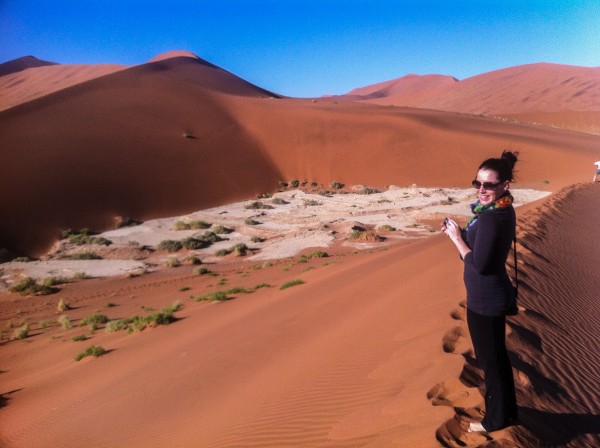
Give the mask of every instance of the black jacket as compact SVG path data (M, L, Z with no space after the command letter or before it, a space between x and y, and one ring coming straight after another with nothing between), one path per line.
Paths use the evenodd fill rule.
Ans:
M514 208L511 206L503 208L498 208L482 213L474 224L464 233L463 238L472 251L464 257L464 280L467 292L467 308L478 314L490 316L498 316L507 314L515 299L515 292L506 271L506 261L515 234L516 218Z

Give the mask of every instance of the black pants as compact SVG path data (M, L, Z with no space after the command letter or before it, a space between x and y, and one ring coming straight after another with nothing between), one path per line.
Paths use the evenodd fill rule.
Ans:
M486 316L467 310L467 321L469 330L478 362L484 373L485 393L485 416L481 423L487 431L494 431L510 425L517 420L517 408L513 374L506 347L505 336L505 316Z

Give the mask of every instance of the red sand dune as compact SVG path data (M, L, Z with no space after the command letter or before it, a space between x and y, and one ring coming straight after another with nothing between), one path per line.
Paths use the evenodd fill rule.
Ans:
M38 59L32 56L23 56L25 57L18 58L14 60L8 61L0 64L0 77L10 74L15 73L31 68L47 66L58 65L53 62L45 61Z
M383 105L407 106L474 114L519 116L523 121L532 121L585 132L600 133L598 114L600 110L600 67L582 67L543 63L538 63L507 68L478 75L460 81L438 75L417 76L411 75L383 83L356 89L345 95L350 99ZM572 123L572 112L578 113L576 123Z
M589 177L589 164L597 159L598 137L470 115L339 102L333 99L306 100L282 99L198 58L189 56L171 58L137 66L84 82L0 112L0 149L2 153L0 205L11 214L0 223L0 246L36 254L48 248L61 231L68 228L108 229L119 215L142 219L186 212L276 189L278 180L303 179L327 184L335 180L349 184L468 185L477 162L506 148L523 151L523 161L518 179L525 185L542 186L545 180L554 188ZM564 152L570 153L566 161L558 155Z
M66 228L107 228L119 215L142 219L186 212L276 189L278 180L340 181L349 184L451 186L467 186L481 160L507 148L521 151L517 186L551 188L557 195L519 210L521 315L511 318L509 344L515 366L522 425L493 434L493 440L460 432L455 415L477 418L482 413L481 379L465 329L461 264L453 247L442 235L389 248L299 263L289 259L260 267L244 261L211 266L220 278L194 275L189 265L134 278L96 279L62 285L59 294L42 298L0 294L1 329L0 446L146 447L293 446L319 447L548 446L599 446L598 350L597 270L599 186L589 184L598 155L600 135L453 112L365 104L335 98L308 100L281 98L190 54L178 54L76 84L0 112L0 206L5 212L0 223L0 246L40 253ZM91 331L77 324L98 309L113 319L145 314L177 301L185 303L175 323L132 334L97 331L84 343L71 338ZM249 288L262 283L273 285L222 303L196 302L189 297L237 286ZM62 297L74 308L65 312L76 326L66 331L52 324L60 314L55 306ZM104 357L76 362L72 358L92 343L110 350ZM32 327L26 343L8 340L10 328L27 319ZM306 283L280 291L279 285L298 278Z

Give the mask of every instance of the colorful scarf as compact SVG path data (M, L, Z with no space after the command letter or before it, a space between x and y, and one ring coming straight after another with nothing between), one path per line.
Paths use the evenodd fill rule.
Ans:
M505 208L511 206L514 200L513 196L508 192L497 200L490 204L486 205L481 204L479 200L474 203L470 205L472 212L474 215L470 218L465 227L465 232L468 232L471 227L475 224L481 214L492 210L498 208Z

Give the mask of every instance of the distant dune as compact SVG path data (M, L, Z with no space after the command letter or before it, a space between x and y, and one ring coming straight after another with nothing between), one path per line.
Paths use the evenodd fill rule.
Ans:
M53 62L46 61L38 59L32 56L25 56L9 61L0 64L0 77L15 73L31 68L41 67L46 66L57 65L57 63Z
M486 73L458 81L453 78L436 75L417 76L411 75L383 83L356 89L344 96L356 101L362 101L383 105L407 106L472 114L516 116L526 121L533 119L537 122L585 132L600 133L600 124L597 119L600 108L600 67L582 67L543 63L538 63L507 68ZM577 113L577 122L573 124L572 113Z
M546 181L554 188L589 177L589 165L596 156L598 137L465 114L418 109L394 108L328 99L301 100L281 98L189 53L158 56L159 60L124 69L97 77L99 70L64 66L43 67L19 72L43 91L51 90L42 81L52 84L56 78L34 72L49 69L80 75L78 83L0 112L0 149L2 153L0 205L11 212L0 224L0 246L35 254L46 249L65 228L108 229L119 216L142 219L182 213L276 189L278 181L296 178L327 184L336 180L350 184L397 185L468 185L479 160L508 148L524 153L518 180L528 186L543 186ZM93 79L83 81L83 72Z

